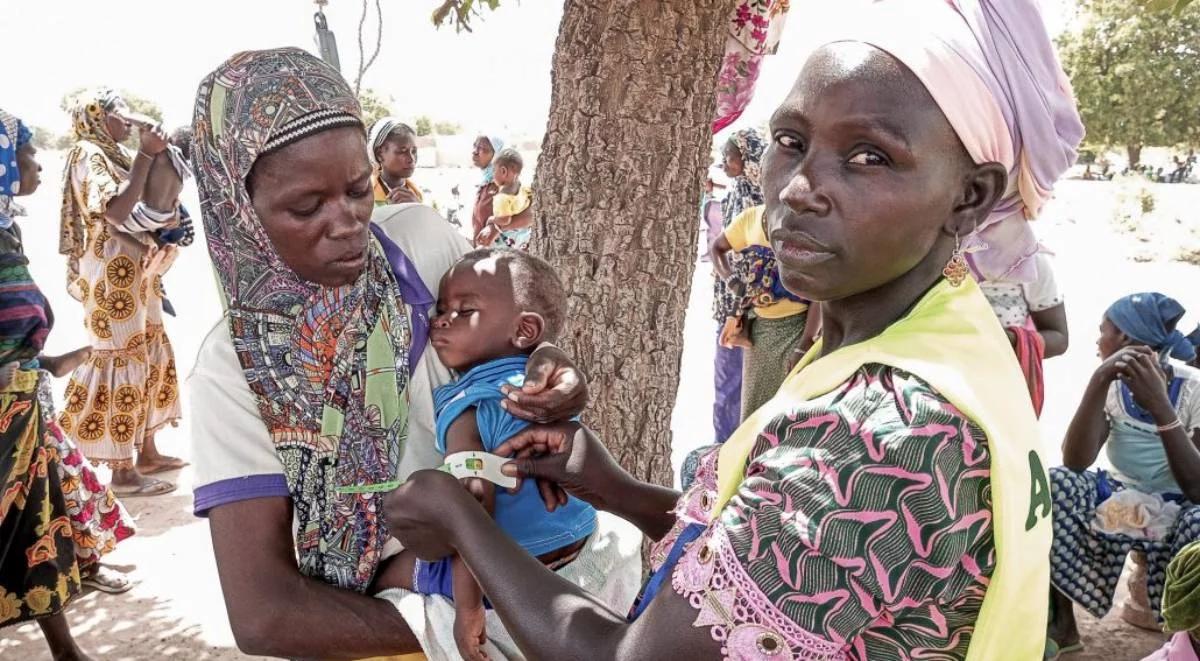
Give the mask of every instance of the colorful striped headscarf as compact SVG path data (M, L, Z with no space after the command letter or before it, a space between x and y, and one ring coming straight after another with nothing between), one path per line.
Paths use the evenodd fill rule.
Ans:
M965 247L978 249L967 258L980 280L1033 281L1037 274L1034 257L1039 246L1027 221L1034 218L1051 195L1054 183L1073 164L1084 133L1071 88L1047 32L1037 0L878 0L845 40L865 42L891 54L910 69L930 92L976 163L999 162L1009 172L1009 188L985 222L968 239Z
M13 198L20 193L20 174L16 153L32 139L32 134L21 120L0 108L0 229L6 229L12 225L14 216L23 215L23 210L13 202Z
M752 128L747 128L735 132L730 138L740 152L743 163L743 174L733 180L731 187L724 200L722 206L724 227L728 227L734 218L746 210L764 203L764 197L761 185L761 162L766 149L766 143L758 131Z
M350 126L362 127L358 102L340 74L304 50L289 48L237 54L200 82L194 119L194 162L209 250L220 283L235 351L283 465L297 520L296 543L301 573L344 588L365 591L374 576L388 532L382 518L382 493L376 488L395 479L407 430L406 390L411 329L395 279L379 243L371 238L366 268L354 284L331 289L304 281L282 261L258 218L245 182L256 160L264 154L328 129Z

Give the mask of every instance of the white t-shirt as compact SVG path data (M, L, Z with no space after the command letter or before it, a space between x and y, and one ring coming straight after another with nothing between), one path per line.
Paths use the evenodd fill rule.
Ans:
M1031 312L1040 312L1060 305L1064 302L1064 298L1058 288L1053 271L1052 262L1046 253L1038 253L1035 257L1038 275L1034 282L1021 284L1001 281L989 281L981 284L981 288L992 307L1003 328L1024 327Z
M260 497L289 496L282 466L235 353L225 317L218 320L201 345L194 367L187 381L191 390L192 454L196 480L194 509L199 516L216 506ZM442 275L471 247L448 222L427 205L410 204L377 207L372 219L410 260L429 291L436 297ZM450 372L440 363L435 352L427 346L410 379L407 392L409 397L409 430L399 469L401 480L415 471L440 465L441 459L434 446L435 422L432 391L452 380Z

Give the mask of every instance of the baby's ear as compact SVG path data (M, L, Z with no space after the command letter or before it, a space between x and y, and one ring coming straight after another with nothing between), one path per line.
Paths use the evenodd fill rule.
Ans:
M523 350L535 347L541 343L545 330L545 319L537 312L522 312L519 317L512 343L517 348Z

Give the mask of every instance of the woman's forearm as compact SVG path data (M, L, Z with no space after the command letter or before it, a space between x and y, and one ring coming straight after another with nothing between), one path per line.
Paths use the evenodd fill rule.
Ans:
M260 639L264 646L258 651L242 650L252 654L293 658L358 659L421 652L420 644L403 618L391 602L339 588L311 579L301 578L302 584L268 609L277 612L276 624L268 628ZM287 608L279 608L279 604L287 604Z
M1046 359L1062 355L1067 351L1068 345L1068 338L1066 334L1057 330L1046 330L1044 331L1039 331L1044 343L1044 356Z
M1109 384L1103 380L1094 375L1085 390L1083 398L1067 430L1063 443L1063 464L1074 471L1084 471L1093 464L1109 431L1109 425L1104 412L1104 404Z
M134 160L128 179L123 185L119 193L110 199L105 209L104 216L110 223L120 225L127 220L137 203L141 199L153 160L140 150Z
M231 628L239 648L247 654L290 658L305 657L352 659L420 651L419 642L391 603L305 577L298 571L291 529L292 519L291 499L280 497L254 499L217 506L208 514L218 572Z
M673 511L680 497L681 493L673 489L639 481L630 476L629 483L622 488L614 491L616 496L602 508L635 525L647 537L654 541L658 541L671 530L677 519Z
M1159 433L1172 475L1188 500L1194 503L1200 502L1200 451L1197 447L1200 438L1194 439L1190 438L1186 429L1180 425ZM1180 421L1176 411L1168 407L1166 410L1151 412L1158 427L1171 426Z

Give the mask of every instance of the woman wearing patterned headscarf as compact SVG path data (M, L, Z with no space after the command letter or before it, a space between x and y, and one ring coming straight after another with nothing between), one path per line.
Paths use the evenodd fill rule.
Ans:
M439 472L421 471L389 499L387 520L404 546L428 560L456 552L467 563L528 658L835 659L1042 659L1049 588L1050 497L1033 408L1010 346L966 262L962 244L1001 207L1021 211L1026 205L1007 184L1030 174L1043 195L1069 166L1083 129L1035 0L884 0L855 11L853 31L813 53L771 121L772 142L762 167L768 234L787 290L822 304L823 334L769 403L751 415L726 443L702 460L695 486L683 494L641 481L623 471L594 435L574 424L529 430L495 451L531 451L505 468L510 474L539 479L636 523L651 540L654 573L630 616L606 610L520 553L453 480ZM988 238L998 257L989 266L1006 272L1021 255ZM540 606L540 617L515 617Z
M743 409L743 341L736 344L727 341L725 329L728 313L738 308L741 296L725 284L730 272L721 273L718 265L714 262L716 281L714 285L714 317L719 324L714 369L715 394L713 414L715 442L719 444L725 441L749 411ZM764 204L761 184L761 162L766 146L759 132L751 127L737 131L726 143L723 149L722 166L731 183L722 204L723 226L727 229L744 211ZM690 476L690 467L685 466L684 473Z
M1184 546L1200 539L1200 435L1200 371L1185 365L1195 357L1195 348L1178 326L1186 311L1179 302L1160 293L1139 293L1116 300L1104 314L1097 343L1101 363L1091 378L1063 442L1063 466L1052 469L1054 539L1051 555L1054 591L1050 646L1065 652L1082 648L1071 605L1077 603L1099 618L1109 611L1127 557L1133 548L1144 551L1150 610L1158 617L1169 560ZM1093 523L1103 511L1119 513L1128 510L1109 498L1128 489L1148 496L1147 500L1181 506L1167 535L1127 533L1144 525L1123 526L1124 532L1098 529ZM1112 471L1092 468L1102 448ZM1126 522L1125 516L1109 515L1114 524Z
M160 247L153 233L175 219L173 215L161 224L146 226L142 214L135 214L156 156L168 148L162 129L141 125L137 154L120 144L132 131L128 108L120 97L104 89L80 96L72 112L75 145L66 156L59 251L68 258L68 291L84 305L84 319L94 353L71 377L65 394L66 404L59 422L91 461L106 464L113 469L112 487L122 497L161 495L174 490L174 484L148 475L178 469L185 463L160 453L155 442L156 431L178 422L180 411L174 356L162 322L162 276L175 256L175 246Z
M0 495L0 568L0 628L37 619L55 658L86 658L72 637L63 609L85 584L113 593L129 589L128 579L99 564L100 557L134 532L129 518L108 488L101 486L79 452L54 422L54 405L50 390L50 376L64 376L88 356L88 347L58 357L41 354L54 320L48 301L31 278L16 217L24 213L12 198L33 193L41 182L29 130L15 117L0 109L0 420Z
M244 652L274 656L356 658L418 651L418 640L395 607L371 596L382 576L399 570L393 561L400 549L382 519L383 495L418 469L442 464L434 443L433 388L448 383L451 375L428 348L429 316L440 278L470 246L432 208L420 205L374 207L368 146L357 100L339 73L303 50L290 48L237 54L200 82L195 112L193 157L209 251L225 312L203 341L189 383L194 414L195 513L209 518L216 560L235 638ZM560 350L546 346L531 356L527 376L535 387L510 396L509 409L521 417L567 418L580 412L587 390Z
M742 373L740 410L742 420L772 398L795 361L812 346L820 326L819 306L810 307L808 302L786 290L779 276L778 264L767 235L763 204L758 204L747 208L734 217L712 244L710 254L717 276L724 279L723 295L718 298L718 316L722 324L719 342L722 351L741 350ZM751 146L762 142L755 130L747 129L736 134L730 145L737 143L736 154L726 153L727 169L730 159L736 159L745 175L734 179L734 196L741 193L743 178L754 187L760 200L762 195L758 186L761 149ZM753 158L741 158L737 154L751 154Z

